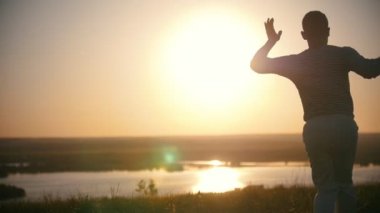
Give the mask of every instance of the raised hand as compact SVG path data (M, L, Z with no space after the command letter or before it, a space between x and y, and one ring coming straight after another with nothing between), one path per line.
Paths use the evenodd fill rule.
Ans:
M268 37L268 41L275 42L277 42L281 37L282 33L281 29L277 34L274 28L273 22L274 24L274 20L273 18L269 19L269 17L265 23L264 23L266 31L267 37Z

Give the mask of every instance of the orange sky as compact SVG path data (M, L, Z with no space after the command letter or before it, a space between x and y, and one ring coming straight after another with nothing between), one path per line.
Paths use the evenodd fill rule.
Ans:
M186 0L176 1L162 0L122 1L112 0L108 1L72 0L65 1L29 0L13 1L0 2L0 137L31 137L169 135L284 133L301 133L303 123L301 103L294 85L288 80L274 75L260 75L251 71L249 67L250 59L266 38L263 23L267 17L275 17L275 28L283 30L283 37L270 55L275 56L297 53L307 48L307 43L300 38L301 21L304 14L311 10L321 10L328 16L331 29L330 44L354 47L366 58L380 57L380 26L379 1L285 1L196 1ZM355 114L361 132L380 132L380 79L366 80L351 74L351 90L355 105Z

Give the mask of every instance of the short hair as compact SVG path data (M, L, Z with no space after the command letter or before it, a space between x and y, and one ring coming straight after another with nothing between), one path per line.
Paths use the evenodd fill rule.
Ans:
M302 25L304 32L308 33L310 35L316 36L327 30L328 30L329 26L328 25L328 20L325 14L319 11L309 11L304 17L302 21Z

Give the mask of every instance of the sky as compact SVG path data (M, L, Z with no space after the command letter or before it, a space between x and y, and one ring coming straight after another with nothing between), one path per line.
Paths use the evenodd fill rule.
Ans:
M368 59L380 57L380 12L380 1L374 0L316 1L236 0L232 1L158 0L0 0L0 137L91 137L126 136L195 135L300 133L304 123L302 105L295 86L287 79L274 75L261 75L251 71L249 66L251 58L266 40L264 22L269 16L275 19L275 28L283 31L282 38L270 53L271 57L297 53L307 48L307 44L300 35L302 18L309 10L320 10L327 15L331 29L329 43L338 46L351 46ZM367 80L351 73L350 78L355 110L355 116L360 132L380 132L380 78Z

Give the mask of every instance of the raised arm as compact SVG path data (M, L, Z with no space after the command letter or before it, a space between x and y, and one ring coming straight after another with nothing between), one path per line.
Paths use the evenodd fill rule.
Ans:
M351 70L363 77L368 79L375 78L380 75L380 58L374 59L369 59L365 58L362 56L355 50L351 48L347 47L346 49L349 54L348 53L349 66L350 70Z
M273 23L274 23L274 19L272 18L270 19L266 19L268 20L264 23L268 40L267 41L257 52L251 61L250 65L252 70L259 73L264 73L269 72L271 71L267 69L268 60L270 60L267 56L270 51L276 43L280 40L282 34L282 30L277 33L276 32Z

